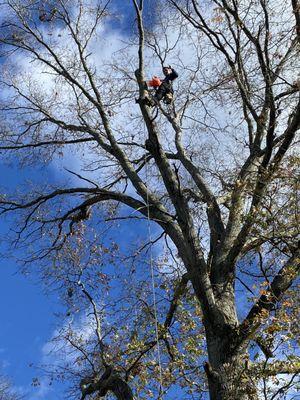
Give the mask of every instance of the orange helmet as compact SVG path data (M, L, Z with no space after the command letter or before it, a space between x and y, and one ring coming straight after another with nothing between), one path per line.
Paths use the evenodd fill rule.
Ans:
M161 85L161 81L157 76L153 76L152 81L151 79L148 83L149 86L156 88L154 87L159 87Z

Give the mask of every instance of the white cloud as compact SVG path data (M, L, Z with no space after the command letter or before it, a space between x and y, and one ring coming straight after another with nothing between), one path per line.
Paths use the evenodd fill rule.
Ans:
M64 323L62 327L55 329L51 336L49 341L42 347L42 363L46 364L50 364L56 361L58 356L65 359L65 361L72 361L76 356L74 349L63 337L67 332L72 332L72 336L79 338L84 342L89 341L95 333L95 323L94 318L90 315L83 314L75 317L70 317L70 320Z

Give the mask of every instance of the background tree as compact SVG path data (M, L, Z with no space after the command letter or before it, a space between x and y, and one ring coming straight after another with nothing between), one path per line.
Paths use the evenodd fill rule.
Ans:
M21 400L22 397L16 394L14 390L13 391L11 383L8 379L8 378L2 375L0 377L0 399L3 400Z
M294 352L299 333L296 321L298 303L294 293L299 267L298 175L299 160L295 147L300 118L298 61L299 57L299 2L257 1L180 1L156 2L156 9L143 9L150 3L134 0L130 3L136 19L136 30L110 61L104 51L101 64L97 55L106 20L112 21L115 2L75 1L45 2L38 10L35 2L6 1L2 6L4 11L0 42L4 59L2 86L4 92L1 129L2 150L15 161L17 153L21 164L37 165L64 157L71 180L48 185L43 182L1 199L2 214L15 213L20 227L15 236L16 244L30 247L25 265L38 265L43 276L65 294L71 319L58 334L58 344L67 342L64 372L80 388L82 399L103 397L112 392L118 399L133 399L133 385L140 398L160 397L179 384L191 397L209 394L211 399L234 399L280 398L289 391L299 370L299 361ZM157 60L176 66L180 76L174 105L150 108L144 100L147 95L144 82ZM117 222L120 231L124 219L130 228L134 222L142 238L137 248L126 246L113 229ZM92 310L92 331L77 333L73 315L78 308ZM276 389L268 377L287 373L290 379ZM76 161L76 172L69 166L71 155ZM147 231L143 232L145 219L149 220ZM205 380L200 365L205 361ZM144 12L150 22L144 24ZM135 106L135 96L141 99Z

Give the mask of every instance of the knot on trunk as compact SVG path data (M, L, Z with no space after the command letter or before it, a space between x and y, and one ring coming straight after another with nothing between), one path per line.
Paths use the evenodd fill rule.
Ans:
M205 362L204 367L205 372L208 378L215 382L217 382L219 378L219 374L214 370L212 368L209 362Z

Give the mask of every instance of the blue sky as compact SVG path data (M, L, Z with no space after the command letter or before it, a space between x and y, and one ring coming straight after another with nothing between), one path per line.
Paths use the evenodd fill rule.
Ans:
M1 323L0 336L0 358L1 372L9 376L20 392L31 393L29 400L39 399L40 388L32 388L31 381L36 375L36 371L29 367L30 364L38 364L43 357L42 350L45 343L50 338L55 326L56 321L54 315L59 309L59 303L56 295L44 295L42 287L33 275L25 276L20 273L20 267L13 259L1 257L0 270L0 319ZM37 178L36 174L42 171L10 168L1 163L1 180L0 186L11 190L29 178ZM6 234L11 227L11 220L6 223L1 220L1 236ZM53 173L48 169L42 173L48 181L54 178ZM3 243L0 251L5 249Z

